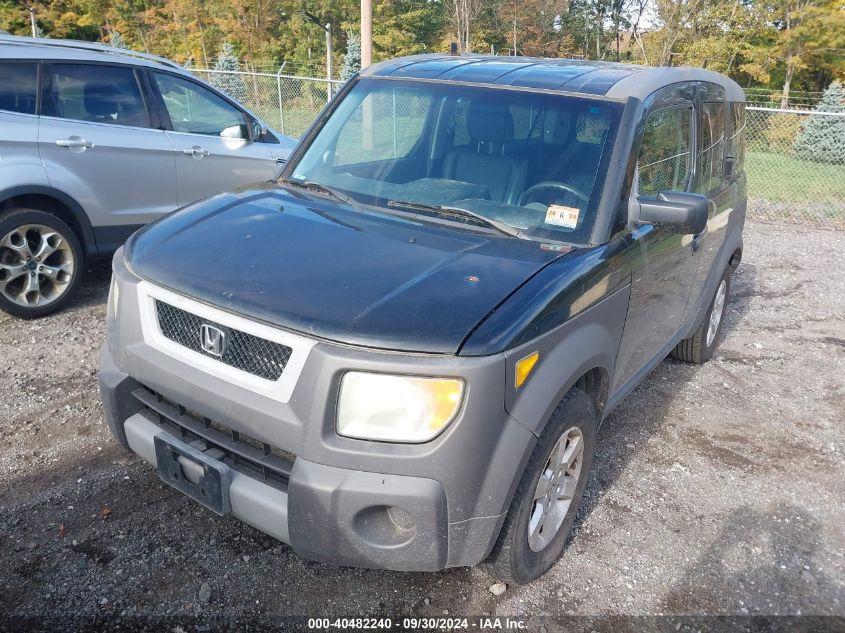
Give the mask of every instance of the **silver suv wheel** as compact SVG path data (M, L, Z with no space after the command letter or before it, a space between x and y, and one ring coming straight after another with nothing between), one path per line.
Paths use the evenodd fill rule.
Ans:
M57 311L70 299L84 272L84 251L79 239L69 225L52 213L33 209L19 208L0 214L0 310L21 318L38 318Z
M54 229L40 224L26 224L10 230L0 238L0 293L10 301L23 307L41 307L53 302L62 296L68 290L74 271L74 257L67 239Z

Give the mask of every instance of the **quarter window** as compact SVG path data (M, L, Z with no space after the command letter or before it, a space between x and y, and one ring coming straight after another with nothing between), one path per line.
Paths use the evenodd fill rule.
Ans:
M731 103L730 108L733 124L732 134L728 146L728 152L734 157L734 164L733 173L738 174L744 171L745 148L746 126L746 112L744 103Z
M45 115L68 119L118 125L141 127L149 127L149 120L142 96L133 70L129 68L100 65L53 64L51 71L51 84L42 110Z
M178 132L238 139L248 139L245 118L242 111L212 92L190 81L166 74L154 73L154 78L165 104L174 131Z
M702 106L698 165L699 179L699 192L705 193L721 187L723 179L723 162L725 146L725 108L723 103L704 103Z
M0 63L0 110L4 110L18 113L35 114L36 110L37 65L33 63Z
M691 169L691 137L692 109L688 107L677 107L656 112L650 115L645 124L638 162L638 193L645 195L655 195L661 191L686 191Z

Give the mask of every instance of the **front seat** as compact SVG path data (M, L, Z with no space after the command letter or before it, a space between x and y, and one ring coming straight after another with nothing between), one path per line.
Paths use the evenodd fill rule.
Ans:
M527 158L515 154L513 145L514 131L513 117L506 106L474 101L467 111L467 129L471 142L467 145L454 148L444 155L443 178L486 186L493 201L514 204L523 190L527 172Z

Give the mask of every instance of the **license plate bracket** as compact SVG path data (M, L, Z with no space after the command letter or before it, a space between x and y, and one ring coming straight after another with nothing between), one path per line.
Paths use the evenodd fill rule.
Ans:
M225 515L230 511L229 488L231 480L231 471L227 465L205 454L168 433L164 432L155 436L154 441L158 473L161 479L173 487L220 515ZM195 482L189 481L183 468L184 460L195 476L201 470Z

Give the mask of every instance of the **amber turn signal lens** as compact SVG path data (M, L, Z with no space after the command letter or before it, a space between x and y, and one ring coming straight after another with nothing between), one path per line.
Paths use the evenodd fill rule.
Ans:
M515 384L516 388L520 388L528 378L539 359L539 352L533 352L533 353L523 358L516 363L515 378Z

